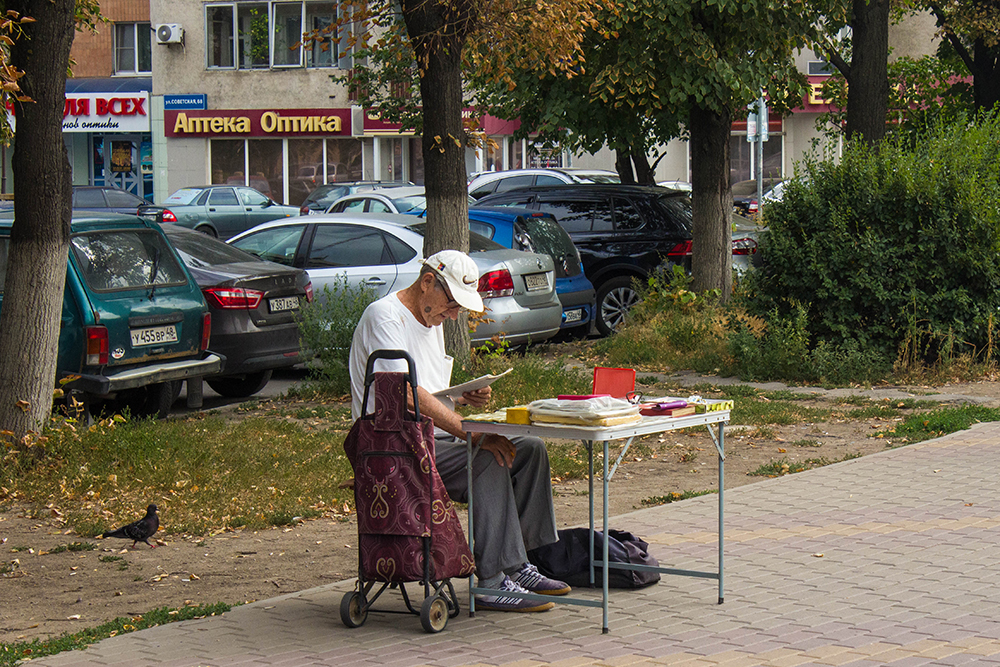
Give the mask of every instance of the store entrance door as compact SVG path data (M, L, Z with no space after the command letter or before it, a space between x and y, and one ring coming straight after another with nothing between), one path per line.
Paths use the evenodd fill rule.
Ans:
M150 135L131 134L101 135L94 134L93 139L93 153L94 159L92 184L115 186L144 198L151 199L152 193L152 171Z

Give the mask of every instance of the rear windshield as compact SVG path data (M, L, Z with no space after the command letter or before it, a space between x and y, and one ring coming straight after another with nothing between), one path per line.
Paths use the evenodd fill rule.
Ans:
M553 218L524 216L515 225L515 236L519 246L525 251L546 254L553 258L556 270L556 277L574 276L580 273L580 257L576 247L566 231L553 219Z
M667 195L657 197L657 202L659 206L666 210L668 218L677 227L689 234L691 233L693 223L692 218L691 200L688 196Z
M187 205L191 203L202 193L202 189L190 188L182 188L169 196L163 203L166 204Z
M72 251L76 262L90 288L96 291L107 291L183 284L187 283L187 275L176 260L163 236L150 229L130 229L92 232L75 235L71 240Z
M469 239L470 252L477 252L503 249L505 247L470 230ZM417 223L406 227L408 229L424 237L426 227L426 223Z
M172 244L187 265L199 268L208 268L221 265L244 262L257 262L262 261L257 257L199 232L193 232L181 228L174 231L166 232Z
M406 213L412 211L423 211L426 207L426 198L422 195L405 197L391 200L399 213Z

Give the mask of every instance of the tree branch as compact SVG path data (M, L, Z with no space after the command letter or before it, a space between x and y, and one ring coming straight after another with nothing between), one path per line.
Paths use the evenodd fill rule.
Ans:
M936 3L929 3L929 8L934 15L936 19L938 27L942 29L946 37L954 49L969 71L974 75L975 69L975 60L965 46L951 29L948 24L947 17L943 10Z
M826 50L828 63L829 62L834 65L841 74L849 81L851 77L851 67L843 58L839 53L830 48Z

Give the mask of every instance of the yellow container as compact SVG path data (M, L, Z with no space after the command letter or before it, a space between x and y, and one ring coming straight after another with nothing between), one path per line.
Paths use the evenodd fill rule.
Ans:
M506 423L519 424L527 425L531 423L527 406L517 406L515 407L510 407L506 409Z

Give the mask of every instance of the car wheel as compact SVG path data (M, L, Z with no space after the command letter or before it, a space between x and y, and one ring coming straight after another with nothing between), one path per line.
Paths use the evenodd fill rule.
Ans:
M608 336L623 322L629 309L639 301L639 297L632 285L632 276L623 276L610 279L603 283L597 292L597 309L596 326L601 336Z
M200 225L195 228L195 232L196 231L203 233L209 236L214 238L218 238L218 235L215 229L207 225Z
M144 386L123 392L119 397L115 405L116 410L128 409L132 416L144 418L149 417L162 420L168 416L172 405L178 395L179 381L171 381Z
M272 370L268 370L237 376L206 378L206 382L214 391L223 396L231 398L243 398L251 396L264 388L272 376Z

